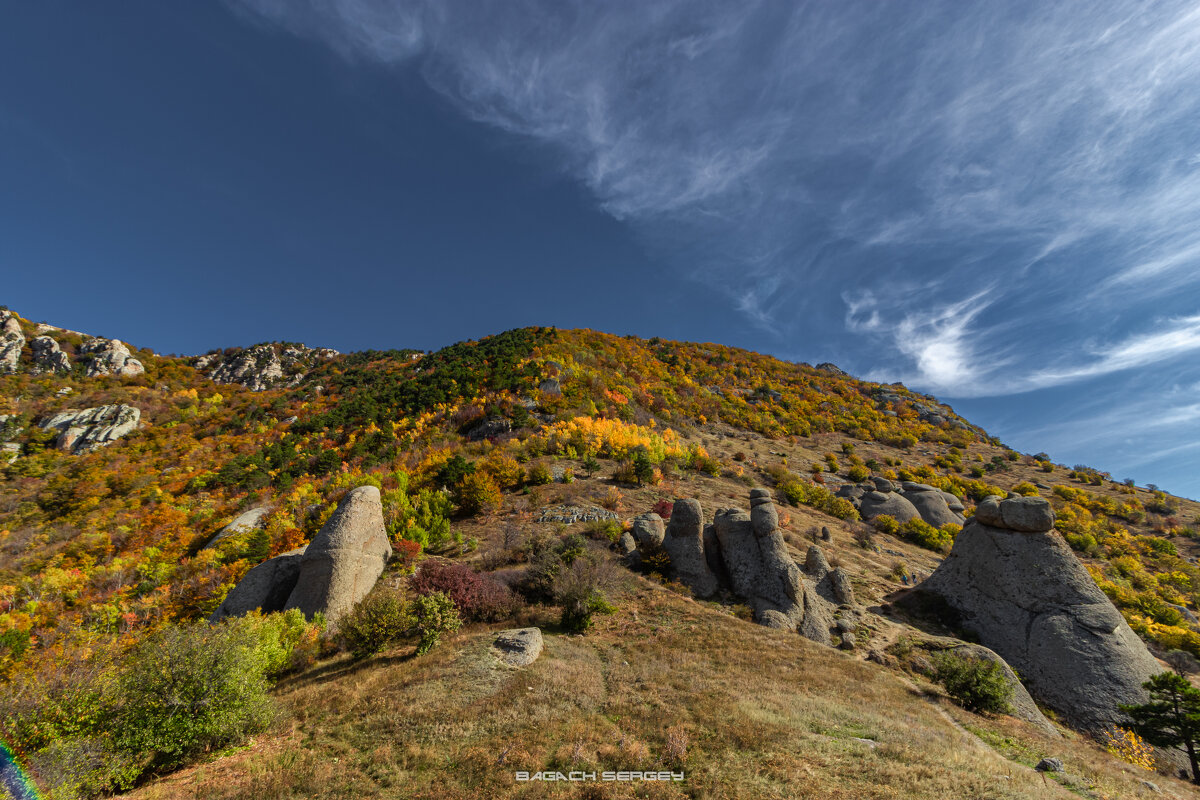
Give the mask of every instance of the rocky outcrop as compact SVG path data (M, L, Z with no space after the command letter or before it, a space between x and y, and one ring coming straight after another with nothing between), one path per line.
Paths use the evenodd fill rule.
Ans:
M538 521L542 523L552 523L571 524L581 522L590 522L608 520L619 520L618 514L598 506L557 505L543 508L539 515Z
M904 496L895 492L886 492L872 491L866 493L859 503L860 514L863 519L869 521L875 517L882 515L888 515L903 523L921 516L919 510Z
M756 621L765 626L796 631L817 642L831 645L840 613L858 614L848 576L840 569L832 569L818 546L811 547L803 571L790 556L779 525L777 511L766 488L751 491L751 510L718 509L712 524L706 527L700 502L690 499L676 499L664 536L661 521L655 513L635 517L632 538L640 550L632 555L654 551L661 536L661 549L668 554L674 576L701 597L711 597L724 588L752 607ZM640 560L627 557L626 563L635 564Z
M107 445L137 429L140 419L140 410L133 406L118 404L79 410L67 410L40 422L40 428L60 431L55 443L56 448L76 454L88 453Z
M383 518L380 491L372 486L362 486L349 492L306 549L301 559L299 579L286 604L286 608L299 608L310 620L317 613L323 614L331 628L371 590L392 554Z
M670 558L672 566L679 580L686 584L701 598L711 597L718 589L717 579L710 569L705 556L703 538L703 514L699 501L692 499L677 499L674 504L672 514L661 543Z
M950 509L944 493L937 488L923 484L905 483L903 497L909 501L916 509L923 520L934 527L939 528L947 524L963 525L965 521L964 517Z
M301 344L262 343L249 348L214 352L195 358L193 366L215 382L223 384L240 384L256 392L281 387L289 388L298 385L315 363L340 355L337 351L327 348L310 348Z
M92 338L79 347L79 357L86 362L86 375L92 377L105 375L128 376L141 375L145 370L143 364L133 356L127 346L117 339Z
M68 355L63 351L56 340L47 336L39 336L30 341L33 365L32 374L49 373L62 374L71 372L71 361Z
M492 650L497 659L508 666L519 667L527 666L537 659L542 651L544 642L540 629L536 627L506 630L496 633L492 643Z
M220 541L231 536L252 531L261 528L265 516L271 511L272 507L267 505L250 509L243 512L211 538L202 549L206 549L212 547Z
M974 517L959 534L948 557L919 588L919 594L937 596L960 616L959 624L1002 657L1021 675L1032 695L1076 726L1094 732L1122 721L1116 705L1145 702L1142 683L1162 669L1053 528L1055 514L1046 500L1034 496L1002 500L993 497L979 504Z
M217 622L227 617L240 616L257 609L267 613L284 610L290 596L298 583L302 558L307 545L264 561L250 570L227 595L219 607L210 617L210 622Z
M20 356L25 344L25 337L18 318L11 312L2 312L0 316L0 374L14 374L19 370Z
M880 515L888 515L903 523L915 518L919 518L938 529L947 524L963 525L965 520L962 514L964 507L958 498L933 486L907 481L900 484L882 477L873 477L870 484L848 484L838 488L837 495L853 502L864 520L869 521Z

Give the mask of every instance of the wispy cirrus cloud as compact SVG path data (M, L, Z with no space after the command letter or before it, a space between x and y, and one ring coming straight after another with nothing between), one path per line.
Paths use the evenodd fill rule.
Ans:
M896 2L794 3L670 0L623 2L440 0L226 0L248 18L326 44L350 61L415 71L462 114L530 146L592 193L599 208L630 225L678 272L724 291L747 322L774 335L783 354L807 357L827 339L861 371L954 396L984 396L1083 383L1194 352L1200 292L1200 140L1200 7L1185 0L1039 3Z

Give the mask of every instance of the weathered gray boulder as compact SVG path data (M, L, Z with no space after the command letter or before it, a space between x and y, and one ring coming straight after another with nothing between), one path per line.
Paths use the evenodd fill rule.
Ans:
M299 608L309 620L317 613L323 613L331 628L369 592L384 569L392 551L385 527L379 490L373 486L361 486L349 492L306 549L301 561L299 578L285 608Z
M14 313L8 311L0 313L0 374L14 374L18 371L21 353L25 344L25 337L18 319Z
M227 595L219 607L210 617L210 622L217 622L227 617L240 616L257 609L267 613L284 610L288 600L295 588L300 575L302 557L307 545L264 561L250 570Z
M271 510L271 505L264 505L243 512L211 538L202 549L210 548L220 541L234 535L251 531L262 527L263 519Z
M145 370L143 364L133 356L127 346L118 339L93 338L79 346L79 356L87 361L86 374L90 377L105 375L134 376L142 374Z
M693 590L698 597L711 597L719 588L717 580L706 560L703 542L703 515L699 501L692 499L677 499L674 504L670 521L666 528L662 543L663 548L670 557L672 567L678 579Z
M906 489L904 496L917 510L923 520L935 528L940 528L947 524L963 525L965 521L963 516L950 510L942 492L935 489L930 488L926 490L911 491Z
M61 348L56 340L47 336L39 336L30 341L33 366L32 370L33 374L51 373L61 374L71 372L71 362L69 357Z
M990 498L979 504L976 514L959 534L948 557L919 588L940 597L961 616L960 624L977 635L981 643L995 651L1022 676L1030 693L1079 728L1097 732L1122 720L1117 704L1145 702L1146 693L1140 685L1162 669L1052 526L1054 515L1043 498L1019 498L1000 501Z
M640 547L652 549L662 546L665 534L664 520L656 512L647 512L633 518L630 532Z
M878 515L890 515L902 523L920 517L920 512L905 496L894 492L885 493L874 491L868 493L862 498L860 506L860 514L865 521L869 521Z
M965 507L961 499L949 492L942 491L941 494L947 505L950 510L961 515L965 511Z
M140 422L140 410L133 406L118 404L79 410L68 410L52 416L42 421L39 426L44 429L56 429L60 432L55 442L56 448L76 454L90 452L107 445L135 430Z
M616 544L616 549L619 554L623 556L627 556L637 550L637 542L629 531L624 531Z
M539 628L532 627L521 629L513 629L501 631L495 635L492 645L493 652L497 659L510 666L519 667L527 666L537 659L542 651L544 643L543 636Z
M876 476L871 478L871 479L876 491L883 493L895 492L900 488L896 483L886 478Z
M768 511L762 507L772 502L765 490L756 490L752 495L752 504L759 513L748 515L740 509L723 509L716 514L714 527L727 573L734 592L751 606L759 623L795 629L803 622L805 611L805 585L799 570L788 554L785 543L778 528L768 528L774 507Z

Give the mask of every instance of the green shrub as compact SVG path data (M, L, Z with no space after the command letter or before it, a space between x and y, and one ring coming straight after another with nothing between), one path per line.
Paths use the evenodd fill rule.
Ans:
M854 522L860 518L857 510L850 501L836 496L824 487L806 483L795 476L788 475L778 486L786 499L793 505L807 505L836 518Z
M608 600L607 593L617 580L611 563L588 553L582 555L560 569L556 575L553 587L554 601L562 606L561 624L568 630L582 633L591 628L595 614L612 614L616 609Z
M881 514L872 519L872 523L875 528L882 533L893 535L899 534L901 527L900 522L891 515Z
M530 485L545 485L551 483L553 480L552 474L549 468L543 464L538 463L530 466L527 479Z
M854 465L847 471L847 476L852 482L860 483L867 480L870 476L870 471L865 465Z
M339 626L339 635L354 657L360 659L371 656L400 641L410 633L414 626L414 621L403 595L396 589L389 587L380 587L371 592L342 619Z
M416 652L418 656L428 653L436 644L443 633L452 633L460 628L462 623L457 608L449 596L441 591L417 597L411 604L411 614L415 629L419 639Z
M168 627L141 643L128 657L118 677L116 693L117 705L113 728L115 742L120 750L149 756L152 767L173 768L199 753L237 743L266 727L274 715L274 703L269 694L267 674L270 659L262 648L253 626L234 622L212 626L205 623Z
M953 544L955 532L935 528L918 517L910 520L901 526L901 532L905 537L919 546L935 551L944 552Z
M960 656L950 653L939 653L934 658L934 679L943 685L949 695L960 705L973 712L1008 713L1011 709L1012 688L999 664L990 660Z

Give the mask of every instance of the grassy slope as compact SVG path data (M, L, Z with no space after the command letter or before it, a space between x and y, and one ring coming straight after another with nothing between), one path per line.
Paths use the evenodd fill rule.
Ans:
M903 798L1039 798L1075 796L1028 768L1041 755L1057 754L1101 797L1152 797L1135 771L1078 741L1050 742L1016 720L988 720L959 712L932 693L880 667L790 634L758 627L639 579L621 603L621 610L586 637L549 635L542 658L522 671L498 666L487 653L490 636L480 628L461 633L419 661L402 648L358 665L338 658L283 685L278 692L288 712L276 733L247 751L182 772L129 796L143 800L186 798L489 797ZM514 782L514 770L682 769L688 776L683 784L629 787L523 785ZM1006 758L952 720L957 716L994 741L1019 742L1019 760ZM688 742L681 759L672 755L670 737ZM1183 784L1158 779L1175 796L1186 796Z

